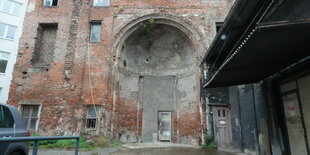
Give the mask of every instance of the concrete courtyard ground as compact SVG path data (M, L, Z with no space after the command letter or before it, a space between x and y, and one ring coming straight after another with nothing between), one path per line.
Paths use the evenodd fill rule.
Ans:
M210 151L201 149L198 147L188 145L172 144L163 144L157 143L155 144L147 143L145 144L127 144L120 147L114 148L103 148L90 151L81 151L80 150L79 155L235 155L235 154L222 151L218 150L212 150ZM38 154L41 155L74 155L74 151L63 150L51 149L46 149L42 150L39 150Z

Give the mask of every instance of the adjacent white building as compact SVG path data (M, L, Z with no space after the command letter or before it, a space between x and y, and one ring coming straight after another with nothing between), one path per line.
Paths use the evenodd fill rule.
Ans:
M14 65L16 61L17 51L18 53L19 39L22 34L23 23L28 2L28 0L0 0L0 103L6 103L8 99L8 95L10 87Z

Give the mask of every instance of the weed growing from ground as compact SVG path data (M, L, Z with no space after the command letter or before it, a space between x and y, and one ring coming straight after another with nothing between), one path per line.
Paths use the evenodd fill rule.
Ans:
M210 135L206 134L204 137L204 139L205 143L203 144L201 148L203 149L210 150L215 149L218 147L216 145L212 143L212 137Z

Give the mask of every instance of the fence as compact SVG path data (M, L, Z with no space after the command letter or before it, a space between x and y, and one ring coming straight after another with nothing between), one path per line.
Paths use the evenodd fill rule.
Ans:
M78 136L52 136L48 137L20 137L4 138L0 138L0 143L3 142L23 142L34 141L34 145L32 155L37 155L39 143L39 141L48 140L59 140L72 139L76 139L75 148L75 155L78 155L78 151L79 147L80 137Z

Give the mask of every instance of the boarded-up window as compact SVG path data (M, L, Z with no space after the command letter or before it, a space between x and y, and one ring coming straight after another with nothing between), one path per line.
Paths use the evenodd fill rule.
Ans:
M37 125L39 117L39 110L40 106L38 105L22 105L21 108L22 115L24 119L28 130L31 130L36 131L37 127Z
M92 106L88 106L88 109L86 119L86 129L96 129L97 127L97 126L99 119L99 111L100 107L98 106L90 105Z
M35 46L35 50L31 62L32 60L32 64L36 66L34 67L48 67L52 64L54 57L54 52L56 40L57 26L57 24L40 24L37 31L36 41Z

